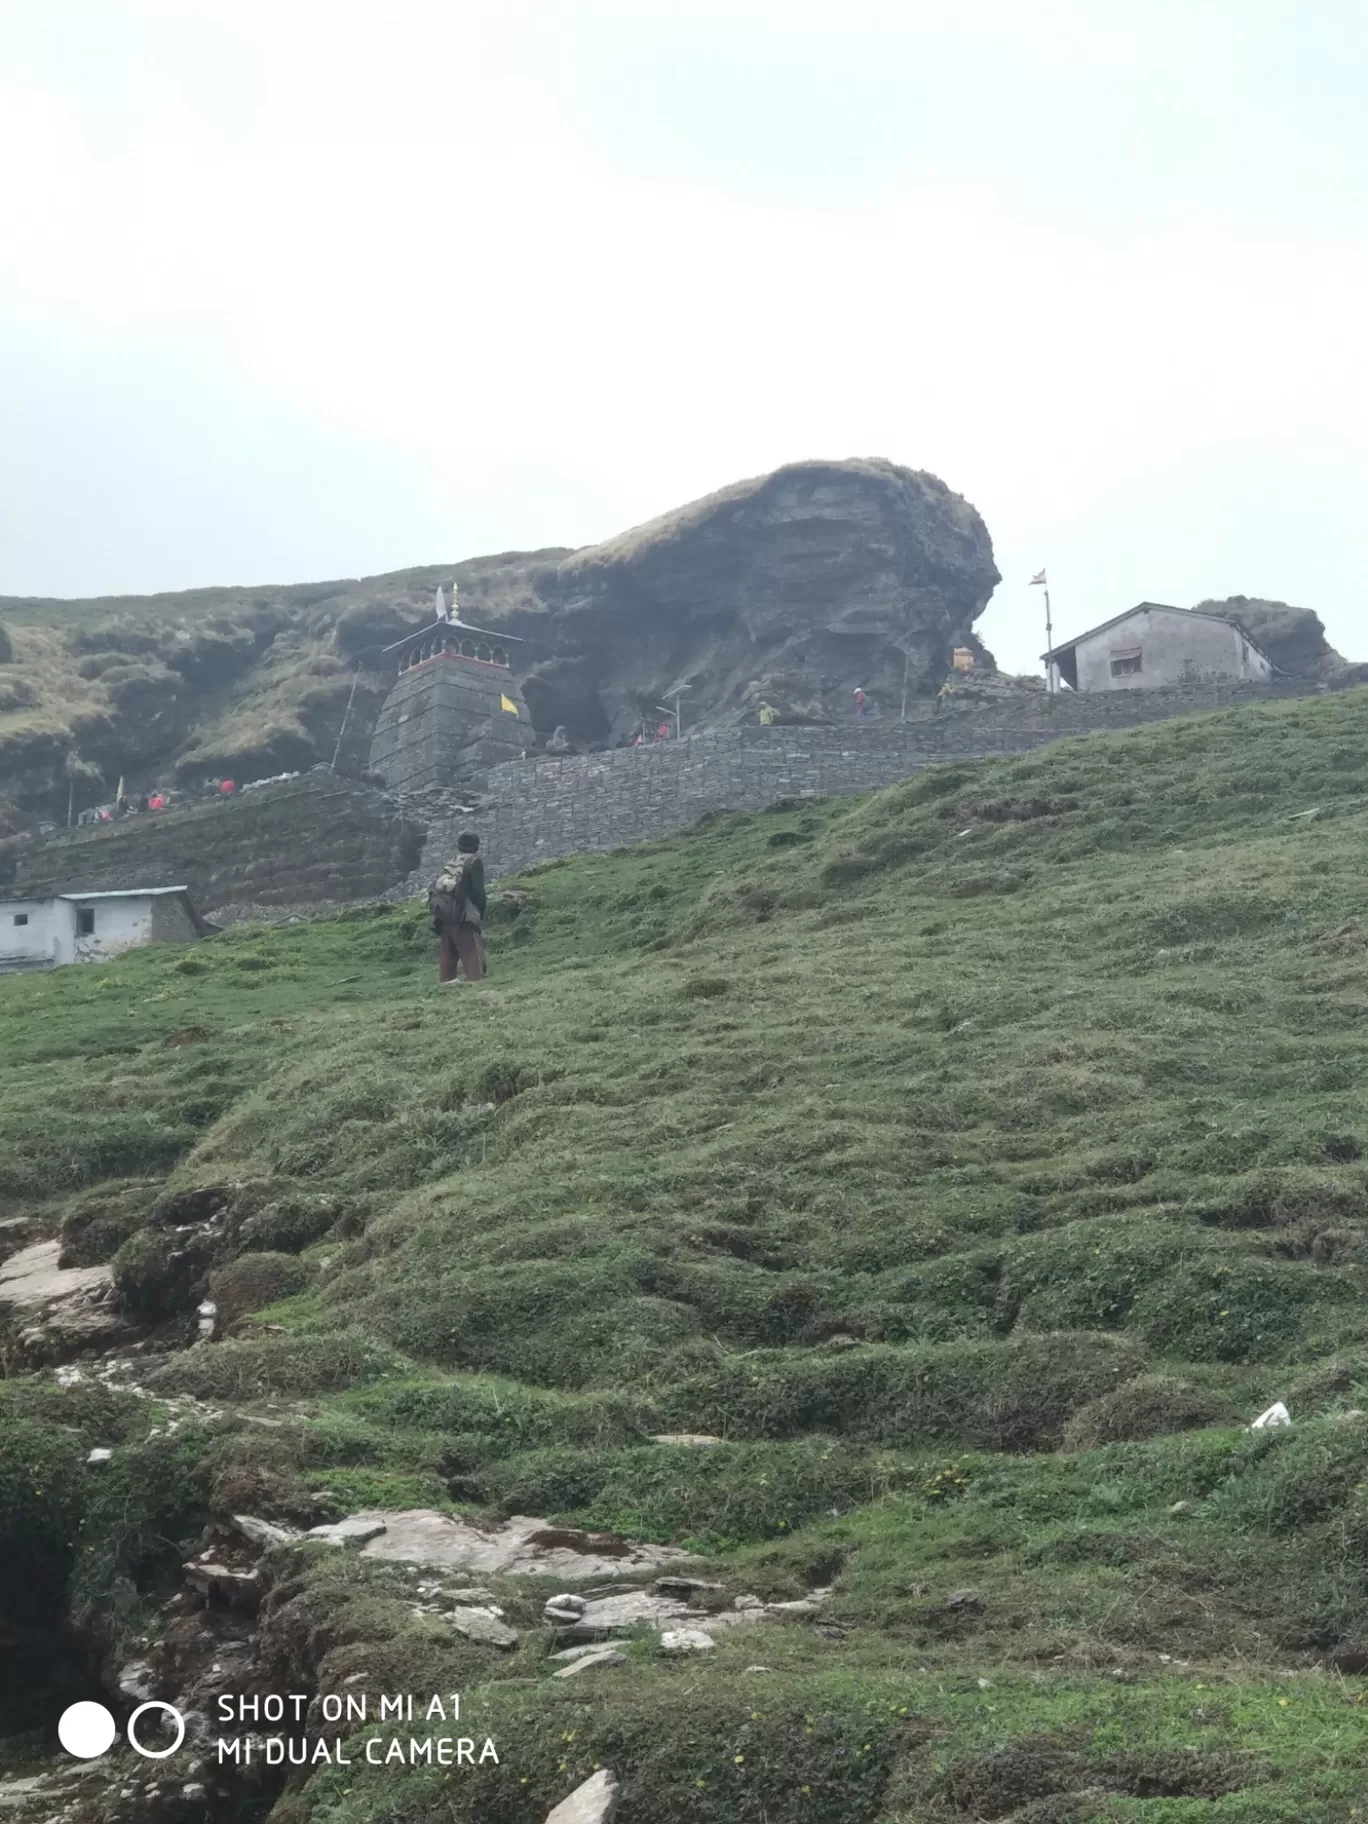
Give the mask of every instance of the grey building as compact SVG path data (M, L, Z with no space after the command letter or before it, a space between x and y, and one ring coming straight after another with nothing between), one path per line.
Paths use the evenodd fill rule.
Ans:
M1042 655L1054 686L1082 692L1121 691L1187 684L1228 683L1268 683L1277 669L1244 627L1222 617L1152 602L1144 602Z

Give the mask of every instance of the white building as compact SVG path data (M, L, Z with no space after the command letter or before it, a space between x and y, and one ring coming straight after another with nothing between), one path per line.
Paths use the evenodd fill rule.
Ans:
M0 973L47 969L66 963L104 961L132 947L151 943L194 941L214 930L194 909L184 886L56 895L34 899L0 900Z
M1054 687L1090 692L1141 689L1188 683L1236 682L1257 683L1269 681L1277 668L1243 627L1222 617L1147 601L1040 656L1048 667Z

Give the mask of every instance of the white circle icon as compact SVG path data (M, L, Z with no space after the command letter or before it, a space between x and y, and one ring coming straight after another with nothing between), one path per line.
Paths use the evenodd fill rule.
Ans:
M158 1700L151 1700L138 1706L129 1719L127 1727L128 1740L137 1753L147 1758L161 1759L173 1754L180 1747L185 1735L186 1727L184 1716L171 1704ZM134 1733L134 1726L143 1715L150 1711L162 1711L172 1719L176 1729L176 1736L170 1747L158 1750L154 1750L143 1747Z
M117 1733L115 1719L109 1710L98 1702L82 1701L68 1707L59 1719L58 1728L59 1741L64 1749L77 1758L92 1759L104 1754L111 1746Z

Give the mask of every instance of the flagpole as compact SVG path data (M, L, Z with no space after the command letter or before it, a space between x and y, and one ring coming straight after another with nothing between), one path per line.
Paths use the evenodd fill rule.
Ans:
M1055 666L1052 658L1053 644L1051 609L1046 569L1043 569L1029 580L1032 586L1039 585L1043 587L1047 641L1047 697L1051 709L1055 692Z

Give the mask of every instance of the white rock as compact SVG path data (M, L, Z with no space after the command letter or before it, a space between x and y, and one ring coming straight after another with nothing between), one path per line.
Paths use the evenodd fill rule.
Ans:
M146 1661L130 1661L120 1669L117 1680L118 1689L126 1696L139 1703L148 1701L153 1698L155 1691L155 1681L151 1666Z
M108 1463L111 1459L113 1453L111 1449L102 1447L91 1449L86 1460L88 1465L96 1465Z
M721 1444L724 1440L714 1434L692 1433L680 1433L676 1434L652 1434L652 1441L663 1445L699 1449L705 1449Z
M710 1635L697 1628L684 1627L662 1631L660 1637L661 1649L668 1653L680 1653L711 1650L716 1644Z
M352 1516L335 1523L316 1526L310 1529L304 1537L334 1545L355 1544L364 1545L378 1538L387 1531L386 1522L379 1520Z
M628 1656L617 1648L607 1646L594 1649L558 1669L553 1675L560 1680L578 1676L584 1672L606 1666L625 1664Z
M239 1533L250 1543L267 1550L296 1541L300 1536L297 1530L268 1522L255 1516L234 1514L231 1522Z
M677 1547L623 1541L612 1536L552 1525L544 1519L513 1515L494 1528L481 1527L466 1519L430 1510L374 1510L352 1517L384 1521L388 1531L362 1548L366 1555L431 1566L443 1572L466 1571L476 1575L527 1574L575 1580L624 1574L676 1562L688 1562L689 1554Z
M460 1634L478 1643L504 1648L510 1648L517 1644L518 1634L488 1611L477 1609L456 1609L450 1617L452 1627Z
M621 1789L611 1770L601 1769L552 1809L544 1824L609 1824L616 1812Z
M545 1602L543 1613L548 1620L560 1621L577 1619L584 1614L587 1604L583 1597L568 1592L552 1596Z
M768 1667L763 1665L755 1664L743 1668L744 1674L767 1674L772 1670Z
M1257 1417L1247 1429L1262 1429L1290 1425L1292 1421L1287 1406L1279 1400Z

